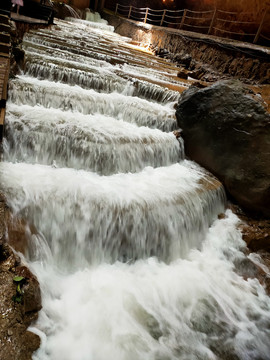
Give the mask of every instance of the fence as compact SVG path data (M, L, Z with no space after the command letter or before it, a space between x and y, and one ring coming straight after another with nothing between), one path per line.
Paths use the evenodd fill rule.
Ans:
M130 19L154 25L163 26L209 34L219 36L236 38L240 40L247 40L254 43L258 43L259 39L268 45L270 40L267 36L262 33L263 27L265 23L268 8L266 8L260 20L254 13L241 13L225 11L216 9L207 11L193 11L188 9L176 10L154 10L147 7L141 8L117 3L113 11L118 15L126 17Z

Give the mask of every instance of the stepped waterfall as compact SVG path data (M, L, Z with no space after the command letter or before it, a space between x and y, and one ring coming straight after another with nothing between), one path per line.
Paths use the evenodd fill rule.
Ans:
M174 108L179 96L178 87L184 86L176 76L176 70L173 65L138 49L129 39L119 36L106 23L68 19L57 23L50 29L32 30L24 36L23 45L26 57L24 70L9 83L3 160L0 164L0 185L15 216L27 219L28 245L24 260L39 280L42 293L42 307L38 321L29 329L41 337L41 348L32 356L35 360L270 360L270 300L258 280L248 276L249 266L245 244L237 227L239 219L229 211L225 211L226 199L224 191L217 180L196 164L185 158L183 141L172 133L177 127Z

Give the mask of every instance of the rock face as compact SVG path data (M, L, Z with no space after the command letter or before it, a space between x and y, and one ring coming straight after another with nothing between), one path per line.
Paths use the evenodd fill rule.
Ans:
M270 219L252 218L247 215L243 210L234 204L229 204L229 208L243 221L239 227L242 233L243 240L245 241L249 249L253 252L259 252L263 251L268 253L269 260L270 260ZM269 287L270 285L270 276L269 278Z
M32 354L40 345L40 340L37 335L26 330L32 321L36 320L38 312L41 308L41 300L39 284L35 276L26 267L22 265L19 257L15 255L10 246L3 243L0 247L0 312L1 316L0 321L0 358L7 360L31 360ZM21 285L22 297L21 301L15 302L14 297L17 291L14 279L17 275L23 277L23 285Z
M23 265L20 259L6 242L6 237L7 233L19 251L25 250L26 243L25 224L20 220L14 221L6 204L4 197L0 194L0 359L11 360L28 360L32 359L32 353L40 346L40 341L39 336L26 330L32 322L37 319L38 312L41 308L41 297L39 285L37 278L33 275L27 267ZM13 280L17 277L22 277L19 283ZM18 283L19 287L20 294L18 292Z
M223 183L227 191L237 202L241 206L248 211L261 214L265 217L270 217L270 116L261 104L255 100L239 82L220 82L204 89L200 89L193 87L184 92L178 104L176 113L178 124L183 130L183 136L185 143L185 148L187 156L194 160L217 176Z

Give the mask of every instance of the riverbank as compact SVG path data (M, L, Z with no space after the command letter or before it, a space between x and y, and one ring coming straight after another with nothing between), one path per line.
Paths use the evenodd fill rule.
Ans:
M142 23L116 16L110 11L104 10L102 14L109 24L115 26L115 31L121 35L129 37L143 45L156 51L156 53L163 53L163 56L180 64L188 60L185 67L192 71L194 77L207 81L215 81L221 78L234 77L245 82L250 82L262 84L270 84L270 49L265 47L260 46L227 39L223 39L218 37L151 25Z

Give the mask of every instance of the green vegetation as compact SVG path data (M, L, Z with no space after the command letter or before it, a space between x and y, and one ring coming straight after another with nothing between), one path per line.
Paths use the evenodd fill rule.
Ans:
M13 279L13 280L16 284L16 293L12 298L13 301L17 303L22 303L23 295L21 287L24 283L25 282L25 278L21 276L15 276Z

